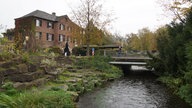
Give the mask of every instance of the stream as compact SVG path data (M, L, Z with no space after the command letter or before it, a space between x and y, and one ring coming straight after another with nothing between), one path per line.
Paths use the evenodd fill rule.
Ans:
M94 91L84 94L81 96L79 101L77 104L77 108L190 108L189 104L186 103L181 99L175 95L164 85L156 81L157 77L150 73L139 71L135 71L126 76L112 82L107 83L104 87L100 88L96 88Z

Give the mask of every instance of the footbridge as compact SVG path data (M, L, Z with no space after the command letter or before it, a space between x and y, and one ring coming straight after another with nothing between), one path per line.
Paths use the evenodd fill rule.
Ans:
M125 71L127 72L130 71L132 66L140 66L145 67L145 71L147 66L147 61L149 61L153 59L151 58L146 55L140 54L136 54L130 53L132 54L126 53L128 54L117 54L112 56L113 60L108 63L119 67L120 67Z

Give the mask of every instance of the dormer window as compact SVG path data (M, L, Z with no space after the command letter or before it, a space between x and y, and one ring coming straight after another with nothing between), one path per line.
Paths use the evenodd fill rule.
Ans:
M53 30L54 26L53 22L47 22L47 28L51 28L50 29L52 28Z

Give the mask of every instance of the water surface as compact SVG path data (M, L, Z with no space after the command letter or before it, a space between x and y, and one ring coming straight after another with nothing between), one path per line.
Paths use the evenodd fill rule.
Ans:
M182 100L176 96L169 90L163 85L159 83L155 80L157 78L156 77L150 74L146 74L140 73L138 74L131 74L118 80L108 83L107 83L105 87L99 89L99 88L92 92L84 94L85 95L81 96L79 101L77 105L78 108L189 108L191 107Z

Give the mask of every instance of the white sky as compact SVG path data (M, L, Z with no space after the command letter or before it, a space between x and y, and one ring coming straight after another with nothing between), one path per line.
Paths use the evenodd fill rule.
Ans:
M113 33L118 33L122 35L124 35L130 33L137 33L138 30L147 27L151 30L154 30L161 26L170 22L170 20L164 16L163 17L163 12L161 8L157 3L156 0L105 0L104 4L103 5L104 9L108 11L108 12L113 11L114 15L113 14L113 18L118 18L111 24L110 31ZM14 22L14 18L18 18L38 9L46 12L51 14L52 12L56 12L56 15L64 15L66 14L70 16L71 10L69 6L68 7L69 4L72 8L78 5L78 0L2 0L0 4L0 33L4 31L8 28L13 28L15 27Z

